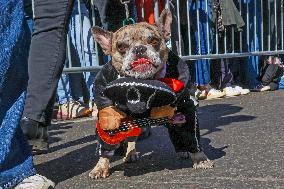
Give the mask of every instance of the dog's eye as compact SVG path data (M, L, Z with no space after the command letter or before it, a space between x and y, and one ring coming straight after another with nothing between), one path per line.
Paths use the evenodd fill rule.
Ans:
M160 39L156 37L149 37L148 39L148 43L154 46L158 46L160 43Z
M125 53L127 50L129 46L130 45L128 45L124 43L117 43L117 48L120 53Z

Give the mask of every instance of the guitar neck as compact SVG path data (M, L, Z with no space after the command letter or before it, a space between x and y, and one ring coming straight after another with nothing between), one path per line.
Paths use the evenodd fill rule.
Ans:
M148 118L138 118L136 119L124 121L120 124L120 127L114 130L104 131L106 132L110 135L115 135L115 133L128 131L129 129L138 128L138 127L140 128L149 126L157 124L163 124L168 123L169 119L167 118L152 119Z
M139 118L128 121L122 122L123 125L130 125L128 124L137 125L139 127L145 127L150 125L161 124L166 123L170 120L166 117L162 118L155 119L145 118Z

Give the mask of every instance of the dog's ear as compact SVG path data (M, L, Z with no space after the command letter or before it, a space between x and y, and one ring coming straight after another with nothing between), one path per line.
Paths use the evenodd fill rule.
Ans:
M96 27L96 26L91 29L94 40L98 42L102 48L104 52L106 55L110 55L111 54L112 46L112 37L113 33L111 32L106 31L99 27Z
M161 14L157 22L157 25L161 30L164 35L164 38L167 40L169 40L171 35L171 27L172 19L172 15L169 9L164 9Z

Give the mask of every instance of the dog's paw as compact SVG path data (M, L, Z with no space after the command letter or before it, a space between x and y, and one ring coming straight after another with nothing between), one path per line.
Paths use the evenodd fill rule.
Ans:
M136 147L135 149L136 142L128 142L128 144L126 154L124 158L123 159L124 162L127 163L136 162L139 158L139 154L140 153L136 152Z
M208 159L206 155L202 152L198 152L196 153L190 153L190 156L192 160L193 164L193 168L196 169L209 169L214 167L214 163Z
M207 159L207 160L199 162L200 163L194 163L193 166L194 169L210 169L214 167L214 164L211 160Z
M109 172L110 162L108 158L100 157L99 161L98 162L94 168L89 174L89 177L93 179L105 178L109 176Z

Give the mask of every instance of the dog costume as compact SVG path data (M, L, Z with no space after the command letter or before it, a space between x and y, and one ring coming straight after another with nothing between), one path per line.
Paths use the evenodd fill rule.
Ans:
M198 103L195 98L191 95L192 93L193 86L190 82L190 76L189 72L188 65L177 56L173 52L169 51L168 61L165 65L165 72L161 73L159 77L166 78L170 78L177 79L183 82L184 88L176 94L177 98L174 105L177 109L177 112L182 113L185 117L186 122L180 125L172 126L167 126L170 139L174 147L176 152L187 152L194 153L203 151L200 145L200 135L196 109ZM97 75L95 80L94 85L95 102L99 111L107 107L111 106L115 106L119 110L127 114L130 112L126 107L116 103L115 105L113 101L106 97L104 93L108 84L124 76L118 73L111 63L112 62L108 62ZM114 145L108 144L101 140L99 135L96 135L98 138L100 146L99 152L101 156L105 156L109 157L113 155L115 150L119 148L120 144ZM141 114L132 114L130 116L139 118L144 117L150 117L150 111L147 111ZM135 140L137 138L128 138L127 141Z

